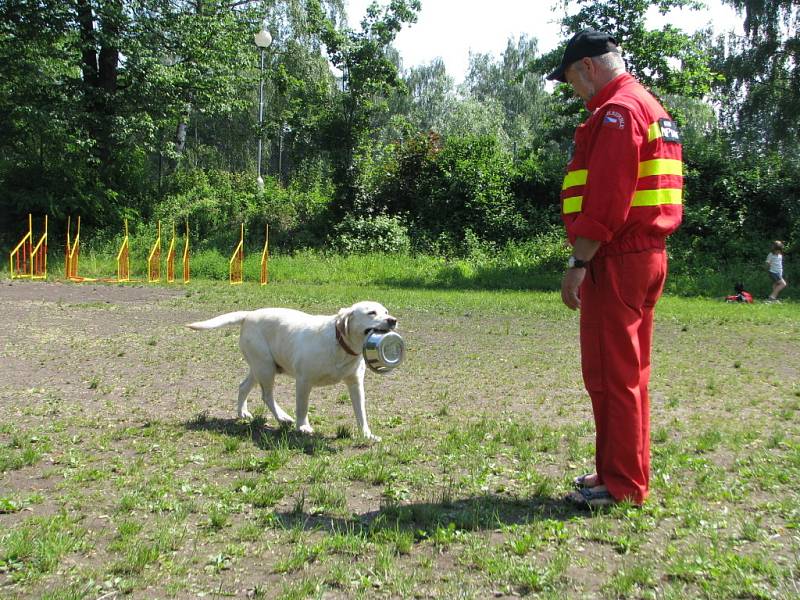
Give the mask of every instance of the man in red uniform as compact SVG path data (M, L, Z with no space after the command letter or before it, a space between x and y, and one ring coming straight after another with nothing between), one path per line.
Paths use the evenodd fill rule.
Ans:
M666 237L678 227L682 218L682 155L678 129L658 101L627 72L613 36L589 29L577 33L567 44L561 64L547 79L567 82L584 101L591 116L575 131L574 150L562 188L562 216L573 252L562 282L562 300L571 310L580 309L581 360L584 383L591 398L596 429L596 471L575 479L577 490L566 499L591 508L625 500L640 506L648 496L650 469L650 436L648 388L654 306L661 294L667 272Z

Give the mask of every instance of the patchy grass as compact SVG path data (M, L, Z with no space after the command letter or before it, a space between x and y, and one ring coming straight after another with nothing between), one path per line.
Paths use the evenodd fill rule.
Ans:
M592 469L593 441L590 406L579 378L577 316L564 308L555 293L444 291L347 285L228 285L197 282L175 294L139 286L81 286L25 283L4 288L0 313L7 340L0 350L0 596L4 598L169 597L305 598L420 597L791 598L800 595L800 494L793 482L800 481L800 312L794 304L743 306L667 297L658 309L652 376L652 496L642 509L624 505L593 513L578 512L560 502L574 476ZM382 301L399 317L408 352L407 363L390 376L367 375L367 413L381 444L365 443L354 431L354 416L342 386L314 390L310 418L316 433L307 437L277 426L261 407L249 423L234 418L237 384L245 373L234 329L202 333L187 331L181 324L223 312L274 304L328 314L363 297ZM292 413L293 382L279 378L275 397Z

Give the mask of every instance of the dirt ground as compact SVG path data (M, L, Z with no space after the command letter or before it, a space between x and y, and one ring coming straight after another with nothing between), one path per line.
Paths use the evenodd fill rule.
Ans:
M139 285L5 281L0 284L0 329L2 333L0 378L1 445L13 447L17 435L43 456L34 464L0 474L0 495L42 498L22 511L0 514L0 526L10 527L31 517L52 516L73 505L81 527L89 531L93 549L83 556L71 556L60 573L82 572L96 564L102 571L114 560L106 546L113 542L118 505L126 493L106 480L88 481L79 493L61 480L68 473L112 473L145 454L147 477L156 478L163 460L167 477L182 477L200 488L209 479L219 486L234 486L237 472L193 464L210 435L244 437L234 411L238 383L246 372L237 347L238 332L233 328L216 332L191 332L182 324L214 315L190 290ZM461 405L460 417L496 410L493 381L475 381L464 387L464 379L478 354L460 338L462 332L490 328L491 360L506 366L510 360L502 334L508 323L472 322L468 314L454 320L427 313L417 314L403 324L409 358L401 373L384 376L369 374L366 382L367 408L373 432L386 436L413 422L418 427L454 401L453 389ZM345 387L341 385L313 390L310 420L318 433L318 444L342 459L364 453L364 448L331 449L339 428L353 429L354 419ZM244 596L278 576L264 577L265 566L287 552L252 550L260 556L258 565L221 573L226 587L235 596ZM384 502L382 487L355 481L346 486L346 512L366 522L379 513ZM530 409L530 383L539 376L527 371L502 398L506 412ZM157 440L155 454L140 445L138 434L160 428L156 435L179 436L178 459L159 457ZM280 404L293 415L293 380L278 377L275 393ZM27 588L34 595L64 579L56 573ZM258 452L259 437L278 435L270 417L261 432L252 436ZM134 592L134 597L159 597L167 592L157 586ZM287 514L299 500L295 496L284 498L275 509ZM253 515L241 514L231 517L231 526L244 525ZM450 362L454 349L467 357L460 367ZM416 332L427 330L425 347L415 345ZM256 390L250 396L251 410L262 406ZM562 385L565 393L577 398L577 387ZM176 469L170 460L186 460L187 466ZM546 468L556 474L560 466L548 464ZM194 526L202 530L201 514ZM252 447L245 443L242 455Z
M686 493L716 502L721 492L708 483L748 475L747 457L759 447L765 460L791 461L798 401L797 325L752 325L743 334L725 324L701 328L668 317L659 322L652 398L654 429L661 452L685 459L662 459L661 489L664 506L628 520L587 521L562 506L558 494L568 474L591 468L591 410L581 386L575 322L516 315L481 315L423 307L399 315L408 361L391 376L368 375L365 383L370 426L385 441L375 446L339 434L354 427L353 413L343 385L313 390L310 419L317 432L311 440L285 435L269 417L251 425L235 419L236 389L246 370L238 349L237 329L193 333L182 325L265 299L259 295L229 294L228 289L1 281L0 286L0 460L22 460L0 474L0 495L23 503L23 509L0 510L0 535L35 519L64 515L64 541L73 533L81 544L64 549L53 567L43 557L26 560L42 572L29 578L19 565L0 563L0 598L36 598L74 584L79 591L58 598L115 598L275 597L282 586L301 586L308 580L324 581L325 598L404 596L404 588L417 597L502 597L536 589L519 582L519 568L542 568L567 560L564 574L549 583L557 596L598 597L594 590L631 567L625 540L634 539L647 566L680 557L663 549L682 534L706 547L725 530L725 542L738 552L742 547L732 525L720 525L710 533L674 533L674 522L682 520ZM488 502L505 527L553 527L554 520L568 524L564 539L532 549L523 561L508 551L510 536L495 521L469 529L458 554L429 539L428 521L482 511ZM344 532L386 516L387 497L414 510L412 551L385 556L385 548L373 540L368 554L322 546ZM781 534L770 538L773 554L788 562L794 547L776 505L778 496L763 474L745 504L725 499L740 520L760 510L759 524ZM507 563L503 586L494 586L491 568L478 557L495 552ZM293 415L293 381L279 377L274 394L280 404ZM274 505L246 496L245 489L274 484L282 494ZM744 421L732 452L719 432L733 416ZM773 374L756 351L769 337L779 357ZM656 566L649 590L683 589ZM282 566L304 548L312 554L297 567ZM692 508L699 523L713 519L714 509ZM351 467L363 464L368 476L352 475ZM255 390L250 397L251 409L262 405ZM270 290L276 306L286 290ZM133 526L142 528L129 539L122 532ZM388 577L394 586L387 594L380 591ZM787 432L764 440L764 430ZM767 475L779 478L785 467ZM299 592L284 597L316 596Z

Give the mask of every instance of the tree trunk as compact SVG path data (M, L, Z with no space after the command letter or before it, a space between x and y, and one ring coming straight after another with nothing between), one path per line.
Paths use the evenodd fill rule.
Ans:
M112 168L115 163L113 137L113 119L116 113L115 98L118 86L118 76L119 54L118 41L121 29L122 11L122 0L107 0L99 4L97 14L93 12L90 0L76 0L77 14L80 30L81 51L82 61L81 65L85 92L85 104L87 112L87 132L95 142L95 153L100 162L100 175L105 186L112 187ZM96 19L101 25L100 31L96 31L95 24Z

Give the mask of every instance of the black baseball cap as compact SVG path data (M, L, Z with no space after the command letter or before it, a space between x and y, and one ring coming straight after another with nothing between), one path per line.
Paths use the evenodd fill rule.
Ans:
M592 29L583 29L574 35L566 45L561 62L557 68L547 76L547 80L555 80L566 83L565 71L571 64L585 57L593 57L612 52L618 52L617 41L609 34Z

